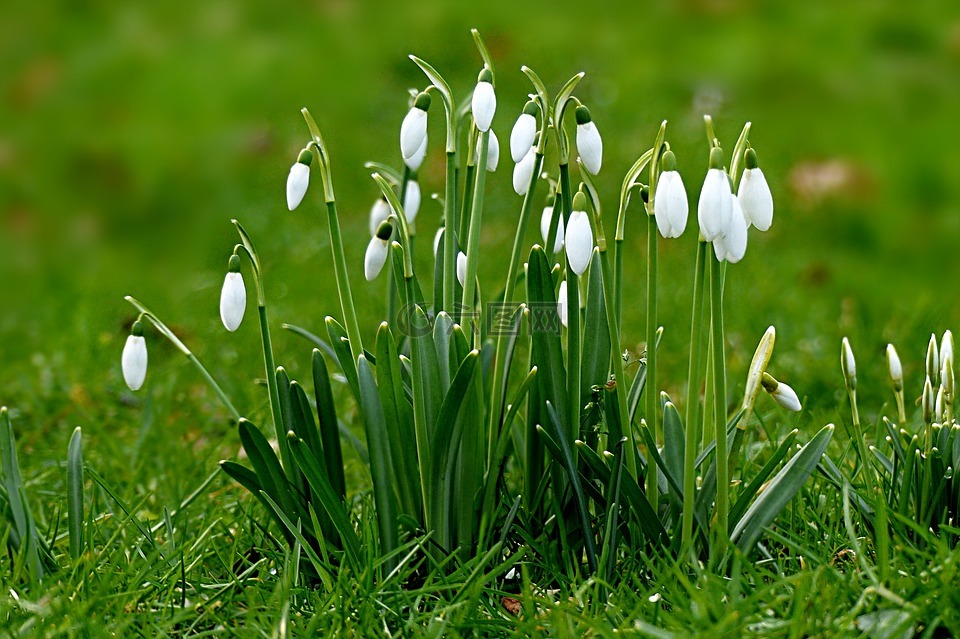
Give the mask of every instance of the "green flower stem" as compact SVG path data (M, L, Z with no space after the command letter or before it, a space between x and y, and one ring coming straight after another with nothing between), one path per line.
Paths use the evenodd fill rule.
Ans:
M459 210L460 217L458 223L457 236L465 241L469 233L470 215L474 192L477 167L474 162L474 158L477 151L477 147L479 143L479 133L476 128L471 126L471 133L468 140L467 159L467 163L463 186L462 199Z
M621 326L622 318L622 307L623 289L622 285L623 271L623 238L615 239L615 257L613 281L614 295L614 312L612 316L615 321L618 328Z
M328 199L326 203L327 208L335 275L337 283L339 296L354 365L363 353L361 336L348 275L335 199Z
M277 370L274 359L265 304L258 303L258 313L260 326L269 399L271 407L271 411L280 454L284 469L288 479L296 486L297 467L294 465L283 425L276 374ZM258 275L258 291L261 283Z
M456 280L457 235L456 216L456 151L449 150L449 140L446 161L445 210L444 230L443 281L443 309L452 314L456 321L460 321L457 313L453 313L455 302Z
M480 133L479 140L479 165L481 169L476 172L469 218L469 231L467 237L467 266L463 288L463 296L460 310L472 312L475 304L474 296L476 292L476 276L479 254L480 229L482 220L485 179L486 173L485 167L487 160L489 144L489 131ZM475 302L479 304L479 299Z
M702 351L703 299L708 243L702 239L698 242L693 293L689 362L684 425L685 425L685 449L682 528L682 546L686 548L692 538L692 534L695 499L697 425L699 421L699 395Z
M393 266L393 260L387 260L388 273L387 282L387 319L388 323L392 324L396 318L398 292L395 279L392 274ZM409 168L405 163L400 184L399 199L401 203L405 201L409 181L414 177Z
M140 313L142 318L147 319L166 338L179 350L184 354L187 358L198 370L230 413L234 421L239 422L241 415L220 386L202 364L190 350L158 317L132 296L126 296L125 300L135 307Z
M663 438L662 427L658 418L658 397L656 381L656 350L657 313L658 247L658 232L655 217L652 213L652 206L648 206L647 304L647 319L646 382L644 391L646 403L646 420L653 433L655 444L659 446ZM656 513L659 499L658 474L655 470L648 473L647 490L648 500ZM655 464L651 464L651 468L655 468Z
M723 319L721 263L714 257L710 260L713 355L712 367L714 379L714 435L716 442L716 465L717 485L716 508L716 527L722 550L729 539L728 505L729 473L726 442L726 393L724 327Z
M567 388L570 405L570 436L574 439L579 438L579 418L581 410L580 401L580 357L580 325L579 278L567 260L568 330L568 343ZM568 163L563 163L559 165L560 173L565 233L569 226L569 219L572 212L572 195Z

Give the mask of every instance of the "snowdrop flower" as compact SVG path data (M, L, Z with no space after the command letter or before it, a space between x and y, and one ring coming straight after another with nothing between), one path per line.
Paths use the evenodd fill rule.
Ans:
M732 213L730 222L725 234L717 237L713 242L716 258L721 261L725 260L731 263L737 263L743 258L747 245L748 227L737 198L731 194L729 198L731 202Z
M389 241L393 230L390 222L383 222L379 227L376 233L371 239L366 250L364 260L364 270L366 281L373 281L380 273L387 259L389 246Z
M403 160L406 166L414 173L418 171L421 166L426 154L428 137L425 133L423 141L415 153L409 158L404 158Z
M419 210L421 202L421 190L418 180L412 179L407 182L406 191L404 197L403 205L404 213L408 222L412 224L415 220Z
M461 286L465 286L464 282L465 282L467 270L467 257L462 251L458 253L456 267L456 272L457 278Z
M424 153L427 134L427 114L431 101L430 94L423 92L416 97L413 107L408 112L401 125L400 138L401 155L405 161L414 157L423 146Z
M847 337L843 337L842 342L841 365L841 369L845 379L846 384L849 390L856 390L856 364L853 352Z
M549 193L541 217L540 227L543 240L545 246L549 246L549 234L554 212L555 194ZM554 254L559 253L563 247L564 239L564 224L562 214L558 222L556 237L553 249Z
M514 163L519 163L533 144L537 133L537 124L536 119L537 105L534 100L530 100L525 105L522 112L514 126L511 133L510 142L511 157Z
M221 292L220 303L220 317L226 329L231 332L236 331L242 321L246 304L246 292L240 269L240 257L235 254L229 258L228 271L225 277Z
M738 192L738 199L748 224L754 226L761 231L767 231L771 226L773 215L773 205L772 194L762 171L758 166L756 152L750 147L745 153L745 169L741 177Z
M383 197L377 199L371 208L369 215L369 226L371 235L376 235L377 231L382 223L385 222L392 212L390 206Z
M472 98L472 111L475 123L478 129L482 132L488 131L492 122L496 109L496 97L493 85L493 75L490 69L485 67L479 75L477 84L474 90Z
M297 160L291 167L286 184L286 197L289 212L295 210L303 200L309 184L310 165L313 157L311 152L307 147L300 152Z
M940 343L939 356L941 364L941 368L944 361L947 357L953 358L954 352L954 341L952 333L949 329L944 332Z
M688 202L684 186L680 175L676 168L676 158L672 151L667 150L662 157L663 171L660 176L657 186L654 204L654 212L658 228L662 238L677 238L683 233L688 217Z
M725 234L730 226L733 211L730 186L728 178L722 167L723 163L722 150L716 147L711 150L709 168L702 188L698 205L698 218L701 234L706 241L712 242Z
M494 131L490 128L489 133L487 163L487 172L494 172L498 166L500 153L500 148L499 141ZM479 164L479 143L475 149L474 162Z
M440 226L437 230L433 242L433 249L434 257L436 258L438 254L441 239L444 233L444 227Z
M576 108L575 115L577 124L576 143L578 152L586 170L593 175L597 175L601 168L603 147L601 138L596 126L593 122L589 111L585 106L581 105Z
M133 325L122 352L121 362L124 379L131 391L139 390L143 385L146 375L148 358L146 345L141 322L137 320Z
M931 334L928 346L926 358L926 375L931 379L934 384L938 383L938 378L940 370L940 356L938 350L937 341L935 335Z
M788 385L775 379L770 375L764 372L761 384L774 400L784 408L790 411L796 412L800 411L802 407L799 399L795 391Z
M513 173L513 188L518 195L524 196L528 191L535 167L535 147L531 146L520 162L515 165Z
M586 211L587 203L585 194L581 191L577 193L573 200L571 213L569 219L565 239L566 255L572 270L579 276L585 272L590 261L594 246L594 240L589 218Z
M886 348L886 355L888 366L890 381L895 391L899 391L903 389L903 374L901 362L897 352L893 344L888 344Z
M564 327L568 327L567 281L565 280L560 283L558 294L558 311L561 323Z

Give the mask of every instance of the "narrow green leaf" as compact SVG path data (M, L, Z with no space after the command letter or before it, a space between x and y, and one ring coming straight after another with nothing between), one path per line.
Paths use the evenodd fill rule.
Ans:
M346 497L345 480L339 424L328 371L326 361L320 350L314 349L312 356L312 372L318 421L318 427L328 474L332 485L336 493L342 500Z
M583 337L581 361L581 398L590 398L593 386L603 386L609 379L611 345L603 295L602 271L599 252L594 251L589 274L589 281L586 299L586 310L583 328Z
M351 351L347 334L343 326L332 317L326 317L325 322L329 337L331 346L335 353L341 369L348 382L355 398L359 401L359 386L356 366Z
M568 405L566 387L566 375L560 335L557 329L559 325L553 279L544 251L536 245L529 254L527 279L528 313L530 319L532 343L532 361L537 368L541 402L549 402L557 413L558 417L566 432L573 432L569 425Z
M766 462L759 472L744 488L730 512L729 520L735 523L739 521L752 499L763 486L779 465L782 459L786 456L793 444L799 431L794 428L784 439L774 453Z
M667 471L677 480L678 484L682 484L684 473L685 443L685 435L680 415L676 407L669 399L665 393L661 393L661 397L663 409L663 424L664 444L662 457ZM682 501L682 488L678 495Z
M70 557L76 561L83 553L84 489L83 464L81 441L81 429L77 426L68 444L67 469L67 492Z
M261 486L287 513L293 513L295 509L294 500L289 483L276 454L263 433L252 423L242 417L238 424L239 435L244 449L252 465Z

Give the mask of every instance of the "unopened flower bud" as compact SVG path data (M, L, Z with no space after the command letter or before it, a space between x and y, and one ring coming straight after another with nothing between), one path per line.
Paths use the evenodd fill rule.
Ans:
M933 383L928 375L925 380L922 398L921 401L923 421L928 424L935 422L936 398Z
M776 402L786 409L795 412L800 411L802 407L799 399L795 391L788 385L775 379L770 375L764 372L761 384Z
M121 362L124 379L131 391L140 390L145 380L148 359L146 345L141 322L137 320L133 325L122 352Z
M593 175L597 175L601 169L603 149L602 140L595 124L587 107L580 105L574 110L577 124L576 139L577 150L586 170Z
M886 355L891 385L896 392L903 391L903 374L901 362L897 352L893 344L888 344L886 350Z
M931 334L926 355L926 375L931 379L933 384L937 384L939 380L940 364L940 360L936 338L934 334Z
M841 367L847 388L852 391L855 391L857 386L856 369L856 364L853 352L847 337L842 338Z

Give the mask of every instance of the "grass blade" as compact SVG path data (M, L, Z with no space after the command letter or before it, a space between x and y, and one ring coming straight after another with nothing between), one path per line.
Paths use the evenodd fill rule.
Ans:
M67 491L70 557L75 561L81 556L83 549L83 533L84 505L83 488L84 484L83 473L83 463L81 441L81 429L77 426L68 444L67 471Z

